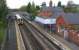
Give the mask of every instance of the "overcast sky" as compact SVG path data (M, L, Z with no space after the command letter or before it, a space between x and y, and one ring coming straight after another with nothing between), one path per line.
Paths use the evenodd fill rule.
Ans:
M42 2L46 2L47 6L50 0L7 0L7 3L8 7L12 9L19 8L23 5L27 5L28 2L30 2L34 1L36 5L41 5ZM69 0L51 0L53 1L53 4L54 2L56 6L58 2L59 1L63 2L61 3L65 5L66 5ZM79 4L79 0L71 0L75 2L73 3Z

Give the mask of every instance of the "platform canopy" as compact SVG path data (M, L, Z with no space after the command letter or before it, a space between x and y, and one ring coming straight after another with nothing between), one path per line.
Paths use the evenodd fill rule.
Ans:
M56 19L45 19L45 24L56 24Z
M43 24L56 24L56 19L55 18L51 18L45 19L41 17L37 17L36 16L35 21Z

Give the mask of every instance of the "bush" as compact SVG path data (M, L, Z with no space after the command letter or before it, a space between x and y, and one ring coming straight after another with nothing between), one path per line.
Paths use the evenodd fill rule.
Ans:
M4 36L6 25L5 21L0 21L0 45L2 43Z

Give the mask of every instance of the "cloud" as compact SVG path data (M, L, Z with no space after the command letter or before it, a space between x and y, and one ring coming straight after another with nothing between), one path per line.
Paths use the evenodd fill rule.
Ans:
M36 5L41 5L42 2L46 2L47 6L48 5L50 0L7 0L7 6L10 8L14 9L15 8L19 8L23 5L27 5L29 3L27 2L31 2L34 1ZM62 3L62 4L66 5L69 0L51 0L53 1L53 6L55 2L55 5L57 5L58 1L61 1ZM78 5L79 1L79 0L73 0L75 4L76 2Z

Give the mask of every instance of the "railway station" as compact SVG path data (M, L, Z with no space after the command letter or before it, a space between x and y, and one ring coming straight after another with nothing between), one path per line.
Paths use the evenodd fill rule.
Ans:
M27 1L21 0L17 1L19 0L13 1L9 0L11 1L6 0L5 2L1 2L0 5L1 5L0 8L1 9L0 12L1 13L0 16L1 16L0 19L0 29L1 27L0 32L0 50L79 50L79 4L76 4L77 2L73 0L74 1L68 0L69 1L58 0L60 1L56 0L57 1L53 0L46 0L42 1L44 0L37 1L39 0L35 0L31 1L33 0ZM27 2L27 5L20 5L22 4L26 4ZM65 5L61 4L63 3L67 4ZM56 4L58 3L58 5L54 5ZM6 4L1 4L4 3ZM17 7L16 5L17 2ZM6 16L5 14L6 12ZM9 7L10 6L12 7ZM5 7L7 8L4 8Z

